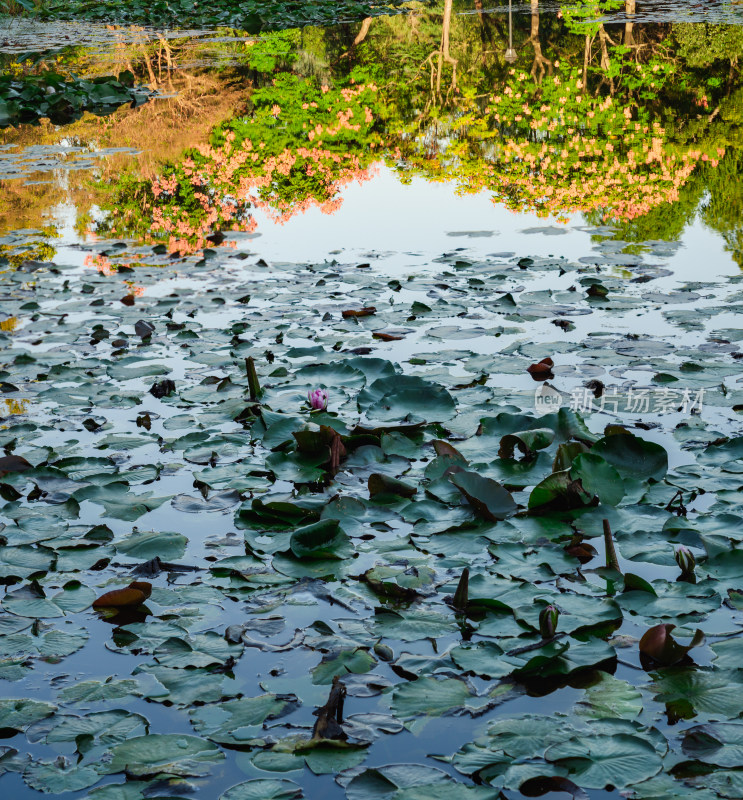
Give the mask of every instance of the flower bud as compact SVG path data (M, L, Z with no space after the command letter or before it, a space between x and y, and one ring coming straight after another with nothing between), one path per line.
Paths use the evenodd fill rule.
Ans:
M690 549L682 545L675 549L675 559L683 575L693 575L696 564L696 561L694 556Z
M326 390L322 389L316 389L308 392L308 402L312 410L323 410L327 409L328 401L328 394Z
M559 615L559 611L555 606L550 604L541 611L539 617L539 625L540 633L543 639L550 639L554 637L557 627Z

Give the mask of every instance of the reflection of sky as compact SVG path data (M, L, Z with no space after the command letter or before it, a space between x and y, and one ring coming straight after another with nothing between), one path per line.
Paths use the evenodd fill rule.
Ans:
M373 261L376 254L384 254L384 271L424 265L433 259L462 247L470 257L506 254L537 257L561 257L573 262L596 253L595 233L579 213L566 225L551 218L541 218L533 213L516 213L492 201L489 191L459 195L453 183L431 183L414 176L409 184L403 184L392 169L381 166L370 181L344 187L342 207L331 216L314 207L279 226L265 212L255 211L258 227L256 237L239 238L238 250L249 251L269 261L304 262L342 261ZM646 253L642 259L647 265L661 262L675 273L671 282L713 280L740 273L719 235L697 219L682 232L680 247L669 247L669 256L661 258ZM48 211L50 219L59 227L60 239L53 242L59 263L82 264L86 254L76 247L82 242L75 230L76 208L66 202Z
M259 237L249 241L251 251L271 261L322 261L335 257L340 261L368 257L375 252L397 252L400 265L418 263L405 254L435 257L462 247L475 256L509 252L520 256L559 257L574 260L588 256L594 248L590 232L581 215L575 215L568 225L530 213L516 213L492 202L488 191L458 196L453 184L429 183L421 178L413 178L410 184L402 184L391 169L381 168L375 178L361 185L353 184L344 190L342 207L332 216L325 215L315 208L293 218L282 226L277 226L263 213L257 212ZM738 272L737 267L725 250L722 238L696 220L683 232L680 249L668 259L664 259L679 281L710 280ZM655 260L646 256L646 262Z

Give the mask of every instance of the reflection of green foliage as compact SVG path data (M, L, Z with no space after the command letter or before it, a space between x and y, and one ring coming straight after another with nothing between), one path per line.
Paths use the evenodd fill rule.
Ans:
M656 58L645 64L627 63L624 51L613 54L615 90L612 95L596 94L583 84L582 70L562 60L555 73L539 83L525 71L512 69L484 109L463 96L456 115L448 118L446 150L433 158L414 144L406 153L416 168L430 175L455 176L463 189L473 191L487 188L514 210L529 210L561 216L574 211L599 212L603 219L627 220L644 215L662 203L677 199L679 187L687 180L703 153L688 146L680 148L670 142L655 105L674 76L677 68ZM720 155L715 149L709 157Z
M154 199L148 181L142 179L130 172L125 172L111 185L101 187L105 193L105 198L102 202L102 206L110 210L111 218L99 223L97 229L99 233L116 235L119 231L147 240L150 224L146 217L146 209L151 206Z
M251 41L247 43L248 47L248 63L251 68L259 72L267 73L272 72L279 66L288 66L296 61L296 50L298 39L298 32L294 30L278 32L256 43Z
M80 117L85 110L100 114L110 113L123 104L130 103L138 104L147 100L152 93L146 89L133 86L134 76L130 73L123 73L116 78L110 76L94 78L88 80L75 77L70 78L53 72L45 72L40 75L0 75L0 128L21 123L37 122L41 118L46 117L56 124L68 123Z
M166 238L172 250L186 251L203 247L206 237L218 230L251 231L256 227L249 210L255 207L267 208L283 220L314 205L331 214L339 206L338 190L351 180L363 180L382 138L374 129L377 87L363 80L363 71L354 69L351 76L340 77L330 86L316 77L302 78L290 72L277 72L270 81L251 92L251 112L215 128L209 144L193 147L174 163L163 166L161 177L151 182L132 175L123 175L110 190L109 219L99 227L100 232ZM251 61L274 70L277 54L283 61L292 60L287 45L291 38L284 33L266 37L251 48Z
M0 15L6 14L12 16L31 14L35 13L41 7L45 4L46 0L0 0Z
M573 0L561 7L566 26L571 31L582 35L595 34L601 23L597 21L605 14L623 8L626 0Z
M56 250L49 240L58 236L56 229L48 227L42 230L36 235L30 236L28 241L18 244L0 244L0 273L9 267L13 270L17 269L26 261L40 261L51 262L56 254Z
M229 177L234 181L242 181L243 186L255 188L254 203L267 205L286 215L312 203L322 206L332 200L337 191L337 183L358 177L382 139L373 130L374 114L371 110L377 102L375 86L354 80L331 87L314 79L301 79L294 75L285 73L278 76L272 84L256 90L252 98L254 108L251 116L235 119L216 130L211 140L214 148L226 148L243 162Z
M738 150L725 159L717 170L706 170L704 185L709 194L709 201L704 203L700 211L700 216L704 223L722 235L728 250L738 265L743 269L743 186L740 180L743 168L743 154Z
M391 13L399 10L408 0L311 0L221 0L215 3L173 4L164 0L50 0L43 9L42 16L46 19L79 19L154 26L173 25L197 27L222 26L237 28L247 31L276 30L313 25L327 25Z
M686 185L680 188L678 199L672 203L663 203L651 209L645 214L630 220L613 220L614 238L630 242L642 242L650 240L677 241L681 236L686 226L694 220L705 185L695 174ZM601 225L604 221L599 213L595 212L586 214L587 220L592 224ZM705 175L713 170L704 170Z
M363 42L351 50L348 29L287 31L267 36L245 48L255 87L250 96L251 112L216 128L207 146L195 148L162 171L162 185L121 181L114 204L119 207L116 233L152 230L188 238L192 244L214 229L250 225L250 207L265 206L283 219L314 204L332 212L344 181L361 176L376 152L392 153L402 181L418 173L430 180L456 181L461 191L489 190L510 208L564 216L579 210L595 222L613 220L624 239L677 238L695 214L705 181L737 141L742 102L730 85L728 59L735 58L742 36L721 26L705 29L706 57L694 28L675 26L673 32L683 43L677 47L652 27L634 29L639 48L625 46L620 35L577 25L616 2L571 4L567 25L550 15L541 23L551 42L539 51L549 68L544 75L523 66L524 58L512 69L501 62L499 18L454 17L451 21L451 56L457 63L457 83L451 65L444 63L443 88L437 91L436 53L441 44L441 9L421 8L412 16L375 20ZM586 34L597 37L596 54L584 62ZM338 113L350 113L347 122L337 127Z
M449 105L433 98L424 114L397 126L404 134L403 150L408 160L405 178L420 173L433 180L456 180L463 191L490 190L511 208L534 210L561 215L580 209L595 222L615 220L623 239L676 238L694 215L703 191L693 177L700 164L711 174L731 142L730 109L733 99L722 96L728 65L717 62L712 70L693 70L679 58L671 43L653 39L655 29L635 27L635 36L644 44L638 50L625 46L616 28L609 35L598 25L576 24L609 10L611 5L587 2L563 7L568 29L578 34L549 38L557 43L539 53L547 59L549 73L542 78L537 69L500 70L496 61L477 51L481 44L465 31L452 28L452 54L459 62L457 94ZM586 35L601 38L602 66L591 57L584 63ZM405 106L421 108L428 75L420 71L416 98ZM386 105L394 109L398 95L416 97L410 85L403 89L383 87L396 95ZM704 108L721 105L715 120L710 120ZM738 42L738 32L729 34L729 41ZM554 17L549 17L547 27L554 26ZM732 56L731 44L724 52Z
M687 24L673 25L673 35L677 45L676 56L690 68L700 68L712 66L717 62L735 60L743 57L743 28L735 25ZM716 83L721 79L713 74L709 76L710 86Z

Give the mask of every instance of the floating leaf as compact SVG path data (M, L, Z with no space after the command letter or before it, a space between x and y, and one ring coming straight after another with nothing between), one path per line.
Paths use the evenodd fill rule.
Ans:
M129 535L115 543L117 551L129 557L146 561L158 557L165 561L174 561L183 557L188 539L183 535L173 532L140 531L136 530Z
M451 482L457 487L475 509L479 516L493 522L505 519L514 514L517 507L512 495L497 482L473 472L462 470L450 476Z
M656 443L647 441L628 433L618 433L603 438L594 444L591 450L591 454L600 456L611 465L624 477L643 480L661 480L665 475L668 469L668 456L664 448Z
M498 455L504 459L512 459L517 448L520 452L522 457L529 460L536 456L536 451L549 447L555 437L555 432L548 428L535 428L529 430L508 434L501 439Z
M94 600L93 605L94 608L102 608L109 607L116 608L135 607L140 605L146 601L150 596L152 591L152 584L145 581L133 581L128 587L107 592Z
M359 408L371 420L380 424L393 423L399 424L410 423L440 422L451 418L455 412L455 404L450 394L442 387L414 376L398 375L396 376L379 378L360 392L357 399Z
M0 730L5 729L22 731L32 724L50 716L56 711L56 707L46 702L33 700L25 698L0 699Z
M375 658L367 651L360 648L346 650L335 653L331 653L324 657L320 664L312 670L313 684L320 685L330 685L336 676L342 677L349 673L364 673L373 669L377 662Z
M130 739L114 746L111 751L112 755L111 761L105 765L105 773L110 774L124 771L133 776L142 777L155 775L198 776L208 774L209 765L224 760L224 753L214 744L198 737L176 734L151 734Z
M59 700L64 703L93 703L139 695L139 687L137 682L133 680L116 680L109 678L105 682L93 681L83 681L74 683L64 688L59 694Z
M727 718L737 716L743 712L743 691L741 691L742 680L737 670L717 670L713 672L684 667L671 667L656 675L651 688L656 694L656 701L667 705L676 716L689 719L699 713L721 716Z
M191 721L196 731L215 742L235 746L246 745L260 736L264 721L276 719L294 710L300 704L296 696L265 694L257 697L242 698L223 703L206 705L193 709L190 713Z
M71 759L60 756L53 761L35 761L28 765L23 774L24 781L31 788L41 792L55 794L77 791L88 788L100 780L100 774L95 765L77 764Z
M302 790L296 783L286 780L254 779L233 786L221 795L219 800L299 800L303 795Z
M290 548L294 556L300 559L347 559L353 551L349 539L337 520L324 520L313 524L296 529L292 534L290 540Z
M567 769L570 776L578 785L586 788L603 789L608 785L622 789L647 779L658 773L662 766L662 761L654 746L645 739L632 735L620 733L612 736L600 734L580 736L551 746L544 755L547 760Z
M642 694L629 683L602 672L599 676L598 681L586 690L585 698L579 702L577 711L580 715L596 719L634 719L643 711Z

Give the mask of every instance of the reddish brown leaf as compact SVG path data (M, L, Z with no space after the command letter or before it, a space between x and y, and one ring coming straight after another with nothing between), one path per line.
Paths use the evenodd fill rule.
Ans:
M376 313L376 308L372 306L368 307L364 307L360 309L356 309L346 310L342 311L342 317L345 319L352 318L356 318L370 316Z
M569 544L564 547L566 552L579 560L582 564L586 564L595 558L597 554L596 549L589 543L583 540L581 536L575 534L572 538Z
M551 369L554 365L553 360L548 357L537 363L532 363L527 369L534 381L544 381L553 378L554 376Z
M702 631L697 629L694 636L689 645L680 645L671 634L676 625L667 623L656 625L645 632L639 643L639 648L642 655L663 666L671 666L682 660L692 648L698 646L704 642L704 635Z
M117 608L132 607L139 606L150 597L152 590L152 586L149 582L141 581L134 581L126 588L109 591L98 598L93 603L93 608L99 608L112 607Z
M333 429L329 429L331 438L330 443L330 448L329 471L333 476L338 472L341 462L347 457L347 451L342 441L342 437Z
M11 472L21 472L33 468L33 465L21 456L15 455L10 455L8 456L0 457L0 476L4 475Z
M432 443L437 456L444 456L452 458L462 462L463 463L468 463L466 458L453 446L444 440L434 440Z
M384 341L396 341L401 340L405 337L401 336L395 335L382 332L373 332L372 337Z

